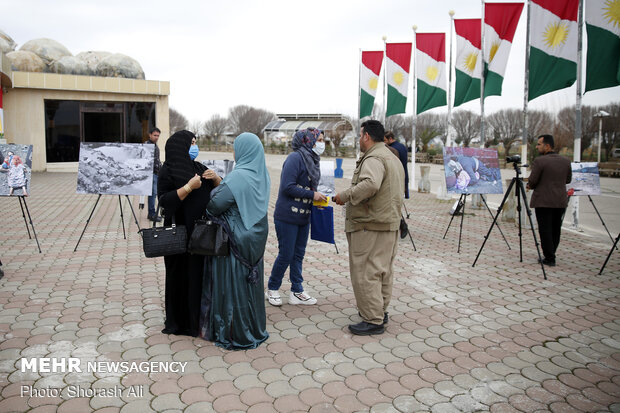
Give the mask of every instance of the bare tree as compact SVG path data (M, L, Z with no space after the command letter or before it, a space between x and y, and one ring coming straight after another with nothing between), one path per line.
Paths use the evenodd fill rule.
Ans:
M394 115L387 118L385 124L385 131L391 130L394 135L396 140L404 140L408 148L411 144L412 136L413 116L398 115Z
M186 117L176 110L170 106L169 111L169 125L171 134L175 133L175 132L188 129L189 122Z
M275 113L245 105L239 105L229 109L229 117L230 125L236 135L245 132L250 132L255 134L262 138L262 132L264 128L268 123L276 118Z
M428 143L436 137L445 136L445 116L431 113L425 113L418 116L416 120L416 142L421 143L422 145L422 152L428 152Z
M193 132L196 136L199 139L203 137L203 126L202 122L198 121L192 121L189 126L189 130Z
M514 143L518 142L522 134L522 111L515 109L503 109L487 117L487 121L492 130L493 136L497 141L502 143L505 151L505 155L509 156L511 147Z
M620 144L620 103L616 102L600 108L610 114L610 117L603 119L603 135L602 148L605 150L606 158L608 161L612 155L612 150Z
M480 116L469 110L460 110L454 112L452 115L451 124L455 131L456 135L455 142L460 145L462 142L464 147L468 147L473 139L479 136L480 128Z
M561 109L557 116L556 131L554 136L555 146L555 151L558 152L564 147L573 147L575 132L575 125L576 113L575 106L570 106ZM598 122L593 116L596 112L596 108L589 106L582 106L581 113L582 130L581 137L581 147L580 160L583 151L591 146L592 140L598 132Z
M228 126L228 119L218 114L214 114L210 119L204 122L203 129L207 137L214 140L217 143L222 136L223 136L225 131Z

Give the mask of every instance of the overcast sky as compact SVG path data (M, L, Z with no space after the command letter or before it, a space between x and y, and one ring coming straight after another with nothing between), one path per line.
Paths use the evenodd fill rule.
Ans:
M0 27L18 43L18 48L31 39L46 37L60 42L74 54L92 49L126 54L140 62L147 79L171 81L170 104L192 121L203 121L217 113L225 116L229 108L238 104L247 104L278 113L340 113L356 116L358 104L359 50L382 50L382 36L387 36L389 42L412 42L414 24L418 26L418 32L450 32L449 10L456 11L455 18L475 18L481 16L481 2L477 0L324 0L302 1L266 0L260 1L240 0L234 1L180 0L172 1L11 0L2 3ZM515 37L504 81L503 96L486 98L485 105L487 114L503 108L522 108L526 18L525 7ZM554 110L575 102L575 86L537 98L530 103L530 108ZM583 104L602 105L618 99L620 87L586 93ZM479 100L460 107L480 112ZM412 114L410 98L407 113ZM376 99L381 102L381 91Z

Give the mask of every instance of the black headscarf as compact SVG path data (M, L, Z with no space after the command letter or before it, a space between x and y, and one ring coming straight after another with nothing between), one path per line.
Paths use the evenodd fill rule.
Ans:
M320 179L320 156L315 153L312 149L321 133L320 129L308 128L296 132L293 137L292 142L292 148L301 155L307 170L310 180L312 190L316 192Z
M189 155L189 150L192 140L195 136L191 131L183 130L175 133L168 139L165 146L166 156L165 164L174 183L178 187L185 185L196 173L200 176L208 168L200 163L192 160Z

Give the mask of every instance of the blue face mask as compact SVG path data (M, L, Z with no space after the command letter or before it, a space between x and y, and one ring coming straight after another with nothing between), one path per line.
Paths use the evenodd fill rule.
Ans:
M194 160L196 159L199 153L199 149L197 145L191 145L189 150L189 154L191 159Z

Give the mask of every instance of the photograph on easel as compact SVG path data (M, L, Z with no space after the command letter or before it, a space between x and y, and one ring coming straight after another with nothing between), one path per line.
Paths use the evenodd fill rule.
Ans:
M450 193L467 194L503 194L502 183L497 150L493 149L462 147L443 147L443 158L447 191Z
M320 161L320 170L321 174L317 189L317 191L329 198L336 195L335 186L335 176L334 161Z
M569 192L571 196L577 196L600 195L601 193L598 163L596 162L571 162L572 178L571 183L566 185L567 192Z
M127 143L81 143L80 146L77 185L77 194L128 195L151 195L152 187L154 156L154 145Z
M32 155L33 145L4 144L0 144L0 196L28 196L30 193L30 189L32 162Z
M215 171L216 174L222 178L225 178L227 174L229 174L234 168L235 162L232 160L205 160L201 163L208 168Z

